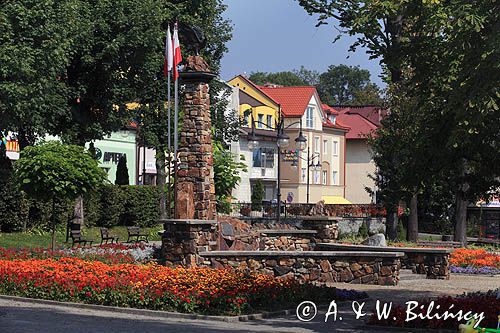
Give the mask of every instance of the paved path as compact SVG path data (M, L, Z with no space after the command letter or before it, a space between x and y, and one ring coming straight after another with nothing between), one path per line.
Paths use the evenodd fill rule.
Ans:
M88 333L101 332L105 333L116 332L130 333L155 332L284 332L288 333L339 332L385 332L364 326L364 320L355 320L350 303L343 303L339 305L339 317L342 316L343 320L324 322L324 314L326 310L319 310L316 318L309 322L301 322L294 316L247 322L230 323L215 321L172 318L160 318L143 315L135 315L112 312L24 302L0 299L0 333ZM404 302L408 300L415 300L422 297L433 297L445 294L453 295L469 291L486 290L500 287L500 277L461 276L453 275L451 281L427 280L420 276L409 274L404 272L400 284L396 287L385 287L362 285L354 285L338 284L339 287L366 290L372 298L367 301L364 309L368 312L373 308L375 299L381 299L385 301ZM399 332L412 332L412 329L404 329Z

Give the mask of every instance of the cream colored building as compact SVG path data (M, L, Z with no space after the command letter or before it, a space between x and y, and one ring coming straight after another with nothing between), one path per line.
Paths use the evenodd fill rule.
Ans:
M315 203L323 199L327 203L349 203L345 198L345 154L346 144L345 135L349 128L327 118L316 89L310 86L284 87L269 86L260 88L280 104L282 113L285 118L285 127L290 126L284 131L290 138L290 146L281 152L284 159L281 164L281 188L282 200L291 203ZM307 149L301 152L297 150L294 139L299 136L300 124L302 124L302 131L307 140ZM320 168L308 167L308 155L309 157L309 164L320 165Z
M346 199L355 204L365 204L376 203L375 197L369 193L368 189L375 193L377 189L371 176L375 174L376 168L373 158L371 149L368 143L367 136L373 133L380 125L380 121L386 111L374 106L334 106L330 108L332 114L336 114L336 118L345 125L349 127L350 131L346 135L346 190L345 195Z

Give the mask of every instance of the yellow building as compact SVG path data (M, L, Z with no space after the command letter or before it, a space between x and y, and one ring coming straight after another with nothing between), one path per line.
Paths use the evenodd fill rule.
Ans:
M276 120L279 114L280 107L278 103L264 92L256 85L242 75L238 75L228 82L231 86L238 88L239 102L239 110L240 118L245 119L245 123L247 127L250 127L250 112L252 112L254 121L256 121L256 128L267 129L274 128Z
M270 201L276 198L277 182L277 152L275 124L280 111L280 105L271 97L262 91L262 88L256 85L240 74L227 83L234 87L233 92L236 106L238 105L240 118L244 120L242 128L240 130L239 140L231 143L231 150L235 155L238 162L244 162L247 166L247 172L240 172L241 181L233 191L232 195L237 201L244 202L250 202L251 198L252 188L257 181L261 181L264 188L264 200ZM258 139L259 143L259 147L249 151L248 144L248 136L251 132L251 113L253 116L255 127L254 132Z

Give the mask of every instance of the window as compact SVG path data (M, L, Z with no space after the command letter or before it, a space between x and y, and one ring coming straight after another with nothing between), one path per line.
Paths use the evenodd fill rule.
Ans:
M320 151L320 139L319 137L315 137L314 140L314 151L317 153L321 152Z
M258 119L257 128L263 128L263 114L258 114Z
M313 107L307 107L306 112L306 127L311 128L313 128L313 111L314 111Z
M329 119L334 125L336 122L336 116L334 115L329 115Z
M302 168L301 171L301 179L304 184L306 181L306 168Z
M274 167L274 155L275 153L273 148L258 148L260 149L255 149L253 152L253 167L272 168Z
M266 123L269 129L272 129L273 128L272 123L272 117L271 115L267 115L267 119Z
M315 170L314 173L314 184L319 184L320 182L320 175L319 171Z
M333 171L332 174L332 184L334 185L338 185L338 173L337 171Z
M323 153L326 154L327 154L328 144L327 146L328 141L327 140L323 140Z
M249 113L244 113L243 118L243 126L248 127L249 125L250 119L249 121L250 116Z
M333 142L333 146L332 151L333 149L333 155L336 156L338 155L338 141L334 140Z
M328 171L324 170L322 172L322 177L323 185L327 185L327 172Z

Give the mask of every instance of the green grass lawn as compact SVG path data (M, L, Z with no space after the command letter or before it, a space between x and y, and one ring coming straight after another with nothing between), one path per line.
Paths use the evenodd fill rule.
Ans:
M33 248L38 247L45 248L49 248L51 243L51 232L44 232L43 234L32 232L15 232L13 233L0 233L0 247L9 248ZM100 229L97 227L93 227L89 228L83 228L82 232L84 239L93 240L95 244L99 244L101 239L100 234ZM161 240L158 231L164 229L160 224L159 226L150 228L141 228L141 233L149 234L148 240L152 241L157 241ZM109 228L110 235L112 235L119 238L119 242L125 242L127 239L127 228L120 226L118 227ZM71 239L65 244L66 236L64 230L59 230L56 234L56 246L71 247Z

